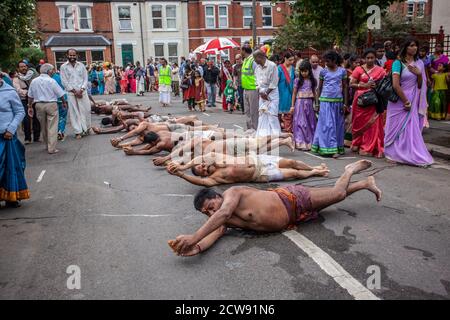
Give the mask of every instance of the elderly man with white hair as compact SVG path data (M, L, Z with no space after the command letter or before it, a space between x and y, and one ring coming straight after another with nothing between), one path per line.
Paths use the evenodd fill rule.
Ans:
M65 92L51 76L54 72L54 66L47 63L41 66L40 71L40 76L31 82L28 92L29 101L28 110L29 116L33 117L33 103L35 105L37 117L41 124L41 128L43 135L44 142L47 143L47 150L49 154L54 154L58 152L56 148L58 129L58 109L57 102L59 97L62 101L63 105L67 108L66 102L64 98Z

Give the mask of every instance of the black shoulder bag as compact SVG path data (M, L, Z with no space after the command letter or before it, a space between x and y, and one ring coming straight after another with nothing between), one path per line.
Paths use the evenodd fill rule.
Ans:
M363 108L375 105L377 105L379 101L378 98L377 93L374 89L370 89L370 90L362 94L358 97L357 102L358 106ZM366 68L361 67L369 78L370 80L370 76L365 69Z

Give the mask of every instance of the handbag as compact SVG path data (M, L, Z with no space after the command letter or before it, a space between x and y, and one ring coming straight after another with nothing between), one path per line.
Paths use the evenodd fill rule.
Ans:
M372 106L378 104L378 100L377 93L372 88L372 90L365 92L367 93L362 94L358 97L357 102L359 107L365 107Z
M376 91L379 95L385 99L395 103L399 100L399 96L398 95L395 91L393 87L392 71L391 73L381 80L376 89ZM401 64L401 70L402 72L403 66L403 64ZM400 73L401 76L401 72Z
M370 90L360 95L357 100L357 103L359 107L365 107L372 106L378 104L379 100L378 102L377 92L373 89ZM361 67L364 71L370 80L370 76L365 69L366 68Z

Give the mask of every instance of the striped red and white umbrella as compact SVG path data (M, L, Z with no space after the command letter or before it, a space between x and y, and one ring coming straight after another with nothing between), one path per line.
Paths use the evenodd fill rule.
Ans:
M219 38L212 39L207 42L196 49L195 52L207 53L220 51L228 49L237 48L239 47L239 44L233 40L228 38L223 37L219 37Z

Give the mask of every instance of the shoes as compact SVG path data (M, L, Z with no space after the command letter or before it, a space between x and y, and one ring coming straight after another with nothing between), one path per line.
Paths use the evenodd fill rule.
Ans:
M6 203L5 207L10 208L17 208L21 207L20 202L18 201L6 201Z

